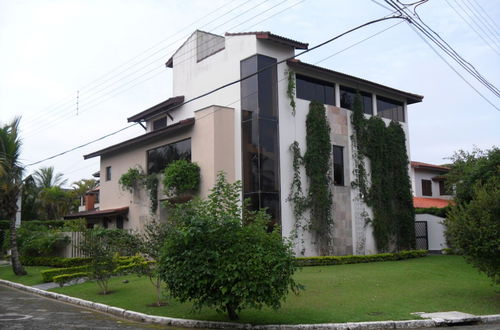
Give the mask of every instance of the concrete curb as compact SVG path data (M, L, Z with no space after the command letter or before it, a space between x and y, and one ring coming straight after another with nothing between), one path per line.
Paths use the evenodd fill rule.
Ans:
M296 329L305 329L309 330L324 329L352 330L365 329L401 329L438 327L447 325L438 320L428 319L417 320L360 322L313 324L283 325L256 325L237 323L207 321L184 319L150 315L85 300L53 292L46 291L6 280L0 279L0 284L49 298L80 306L133 321L149 323L170 326L189 328L232 329L273 330ZM477 316L480 323L500 323L500 314L494 315Z

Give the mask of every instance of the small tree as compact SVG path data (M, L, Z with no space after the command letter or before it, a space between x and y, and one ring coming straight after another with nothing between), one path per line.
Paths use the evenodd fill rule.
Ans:
M495 283L500 283L500 148L494 147L488 150L475 149L471 152L460 150L453 155L451 169L447 176L447 184L454 189L454 198L456 205L450 207L445 224L447 228L446 235L452 246L464 255L465 259L481 271L485 272Z
M116 258L118 254L132 255L136 253L138 245L136 239L131 235L125 231L121 230L99 229L92 229L84 232L84 238L80 246L85 255L91 258L89 266L89 274L90 278L96 281L101 290L101 294L109 294L108 286L109 280L113 274L116 267Z
M144 230L139 236L140 252L149 260L142 263L133 269L134 271L140 275L148 276L152 284L155 288L156 294L156 306L162 306L161 297L161 289L162 281L160 276L159 267L160 252L171 230L171 226L154 220L145 225Z
M239 182L227 184L223 173L219 173L216 183L207 200L196 200L177 205L172 211L172 218L177 226L168 237L160 258L159 270L161 279L166 282L172 296L178 298L181 302L190 301L194 303L194 308L199 309L203 306L212 307L221 312L226 311L231 320L239 319L237 313L247 307L260 308L265 305L278 309L289 291L297 292L300 287L292 278L296 265L290 243L282 239L279 228L275 227L272 232L268 232L269 217L264 210L256 211L249 211L239 203L241 187ZM242 213L246 215L244 225L241 217Z

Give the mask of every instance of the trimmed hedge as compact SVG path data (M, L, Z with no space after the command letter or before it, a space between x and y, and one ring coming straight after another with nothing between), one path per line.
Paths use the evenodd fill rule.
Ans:
M73 258L51 257L38 257L20 256L21 263L26 266L44 266L64 268L70 267L81 266L86 265L90 263L90 258Z
M433 207L429 208L415 208L415 214L429 214L440 217L445 218L446 218L446 214L450 208L447 206L448 207L440 208Z
M89 270L89 266L85 265L84 266L80 266L63 268L58 268L45 270L40 272L42 276L43 281L46 282L52 282L54 281L54 277L61 275L69 275L77 273L86 272Z
M412 258L423 257L427 255L427 250L412 250L410 251L403 251L396 253L387 253L368 255L359 255L337 256L309 257L300 257L296 258L299 265L302 266L317 266L334 265L349 264L373 262L384 261L391 261L408 259Z
M38 220L22 221L20 226L32 227L41 226L45 226L51 229L60 229L64 227L77 227L81 225L86 220L78 219L72 220ZM10 220L0 220L0 230L8 230L10 227Z
M79 273L66 274L54 276L53 279L54 282L59 284L62 287L64 284L69 282L75 279L86 277L88 276L88 273L84 272L77 272Z

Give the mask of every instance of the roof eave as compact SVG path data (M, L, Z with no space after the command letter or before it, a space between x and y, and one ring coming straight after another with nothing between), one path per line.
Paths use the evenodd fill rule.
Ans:
M420 95L407 92L383 85L367 80L360 78L336 71L325 68L302 62L296 59L286 61L288 66L293 67L304 70L304 71L315 72L328 76L328 75L333 76L337 78L355 83L366 85L389 93L399 95L406 99L407 104L412 104L417 103L422 101L424 97Z
M195 122L195 118L188 118L176 123L161 129L156 130L125 141L86 155L84 155L84 160L85 160L106 154L119 151L125 148L129 148L138 144L144 143L153 140L177 133L192 126Z

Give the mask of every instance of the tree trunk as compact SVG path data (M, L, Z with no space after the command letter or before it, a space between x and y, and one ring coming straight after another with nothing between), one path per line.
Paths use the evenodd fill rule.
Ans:
M226 303L226 309L228 313L229 319L233 321L236 320L240 319L239 318L236 312L236 307L232 304L228 303L227 305Z
M26 270L25 270L20 261L17 242L17 229L15 226L16 218L15 220L16 215L15 211L13 215L11 214L10 228L11 258L12 268L14 273L19 276L27 274Z

